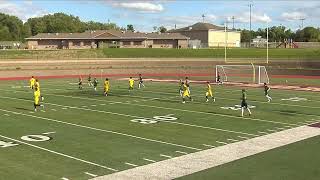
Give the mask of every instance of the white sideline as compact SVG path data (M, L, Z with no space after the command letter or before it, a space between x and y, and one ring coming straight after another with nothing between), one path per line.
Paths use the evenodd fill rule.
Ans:
M128 179L132 180L153 179L173 179L191 174L230 162L246 157L250 156L299 141L320 135L320 128L316 128L307 126L302 126L263 136L257 137L239 142L237 142L223 146L186 155L146 165L100 177L95 178L92 180L109 180Z

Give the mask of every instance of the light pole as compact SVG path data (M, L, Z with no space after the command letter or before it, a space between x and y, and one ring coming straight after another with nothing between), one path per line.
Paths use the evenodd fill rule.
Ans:
M267 65L269 61L269 43L268 42L269 38L269 34L268 21L267 22L267 30L266 28L267 33L266 31L267 37Z
M249 40L249 49L251 46L251 32L252 26L251 28L252 16L252 8L253 4L251 2L249 5L250 13L249 11L250 15L249 17L250 27Z

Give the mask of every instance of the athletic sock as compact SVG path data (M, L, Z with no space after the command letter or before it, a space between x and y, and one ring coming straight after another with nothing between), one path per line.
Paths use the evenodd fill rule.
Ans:
M249 108L247 108L248 111L251 116L251 112Z
M243 118L244 111L244 107L242 107L241 110L242 114L241 112L241 115Z

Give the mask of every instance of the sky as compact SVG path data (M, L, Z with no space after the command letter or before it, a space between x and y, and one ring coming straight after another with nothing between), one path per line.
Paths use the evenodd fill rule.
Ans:
M249 1L241 0L172 0L63 0L0 0L0 12L16 16L25 21L31 17L37 17L49 14L60 12L77 16L84 21L112 22L122 27L126 27L127 24L132 24L136 30L143 31L152 31L154 26L164 26L168 29L185 27L198 22L206 22L222 26L227 21L228 27L232 27L244 29L249 29L249 4L252 4L252 29L265 28L269 23L269 27L275 25L282 25L295 31L301 27L303 18L303 27L309 26L320 27L320 1L312 0L302 0L298 1L282 0L253 0ZM203 19L202 15L206 16Z

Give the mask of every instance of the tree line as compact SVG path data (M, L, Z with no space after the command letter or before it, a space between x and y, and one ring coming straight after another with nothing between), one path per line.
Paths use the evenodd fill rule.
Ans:
M58 13L47 15L41 17L29 18L25 23L16 16L11 16L6 14L0 13L0 41L24 41L24 38L29 37L35 35L39 33L52 33L59 32L63 33L76 32L83 32L87 30L110 30L108 29L127 30L133 31L135 30L132 24L128 24L126 28L117 26L117 24L113 23L106 23L96 22L92 21L86 22L81 21L79 17L62 13ZM313 42L320 42L320 29L312 27L306 27L302 29L295 32L282 26L274 26L269 28L269 39L271 42L276 41L282 41L285 39L293 39L294 41ZM266 38L266 29L261 29L261 28L256 31L253 31L238 29L238 31L241 31L241 42L249 42L251 35L251 39L257 36L261 36ZM167 30L164 26L156 27L156 26L152 28L155 31L162 32L166 32Z
M296 42L320 42L320 29L318 28L310 27L306 27L302 29L300 29L295 32L283 26L274 26L269 28L268 36L269 38L269 42L282 42L285 40L291 39ZM256 31L243 30L239 29L237 30L241 32L241 42L250 42L250 37L251 35L251 39L255 38L258 36L265 38L267 37L267 30L265 29L260 28Z

